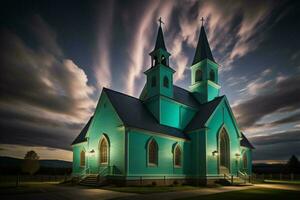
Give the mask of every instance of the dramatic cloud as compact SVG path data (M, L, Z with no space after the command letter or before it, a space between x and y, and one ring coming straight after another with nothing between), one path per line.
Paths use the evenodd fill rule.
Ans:
M260 120L266 115L278 112L289 111L293 111L299 108L300 104L300 74L283 79L278 80L280 81L275 82L271 92L263 94L257 95L250 99L242 102L233 108L235 112L238 119L237 119L241 127L245 128L249 127L253 125Z
M110 87L111 85L111 63L110 58L111 60L110 53L111 41L111 37L113 18L113 8L114 0L110 1L102 8L100 13L98 17L98 23L99 21L98 28L99 26L98 31L99 32L98 37L98 42L97 40L98 46L97 53L95 54L94 69L95 73L95 77L97 81L97 84L99 88L106 87Z
M250 138L252 143L254 144L256 148L254 152L253 157L256 161L263 160L261 161L270 160L275 160L273 159L285 161L286 159L292 155L299 155L300 153L299 144L300 146L300 130L291 130L293 131L289 131L263 136L259 136Z
M62 50L56 42L56 34L44 20L39 16L34 16L30 22L30 32L38 45L37 48L31 48L27 43L28 41L22 39L15 33L6 29L1 31L1 52L0 59L1 63L0 88L1 96L0 105L1 143L9 143L31 145L42 145L63 148L69 148L68 145L78 133L79 129L92 113L95 104L94 100L89 97L94 93L94 88L88 85L88 80L84 71L75 64L72 60L65 58Z

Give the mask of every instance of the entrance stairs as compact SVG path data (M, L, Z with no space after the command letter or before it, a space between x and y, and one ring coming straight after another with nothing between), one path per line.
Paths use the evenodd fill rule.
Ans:
M88 174L79 181L79 185L88 186L94 187L103 185L105 181L102 177L102 180L98 174Z

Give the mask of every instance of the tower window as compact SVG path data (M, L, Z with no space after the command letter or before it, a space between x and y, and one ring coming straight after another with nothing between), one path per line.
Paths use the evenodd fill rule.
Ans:
M158 59L157 56L154 56L154 65L155 67L158 63Z
M201 69L199 69L196 71L195 78L195 82L203 81L202 80L202 73Z
M169 80L167 76L164 76L163 82L163 86L167 88L169 88Z
M154 75L151 79L151 87L155 87L156 85L156 77Z
M214 81L215 81L215 73L212 69L211 71L210 69L209 80Z
M162 56L161 59L161 63L166 66L167 66L167 64L165 56Z

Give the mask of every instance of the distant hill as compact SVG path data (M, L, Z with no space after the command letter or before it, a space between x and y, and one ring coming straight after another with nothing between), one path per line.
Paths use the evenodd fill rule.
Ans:
M60 160L40 160L40 167L51 168L72 168L72 162ZM5 168L10 167L17 168L21 165L22 159L15 158L9 157L1 157L0 155L0 168Z

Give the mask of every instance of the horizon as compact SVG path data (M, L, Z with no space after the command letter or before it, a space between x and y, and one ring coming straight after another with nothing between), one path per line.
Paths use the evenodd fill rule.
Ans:
M23 158L27 151L35 150L42 159L72 160L71 144L93 113L103 86L138 98L145 81L144 73L150 66L150 58L148 54L154 46L159 16L164 20L163 29L167 49L171 54L170 66L176 71L174 75L174 84L185 89L190 85L190 74L189 67L192 62L201 26L201 17L205 18L204 24L214 57L219 66L221 95L226 95L232 108L240 128L255 147L253 154L253 163L264 162L269 163L286 162L293 154L300 158L300 41L299 1L261 1L257 2L241 1L142 1L129 1L70 2L34 1L3 1L1 8L1 52L0 61L1 70L0 89L1 93L0 104L0 155Z

